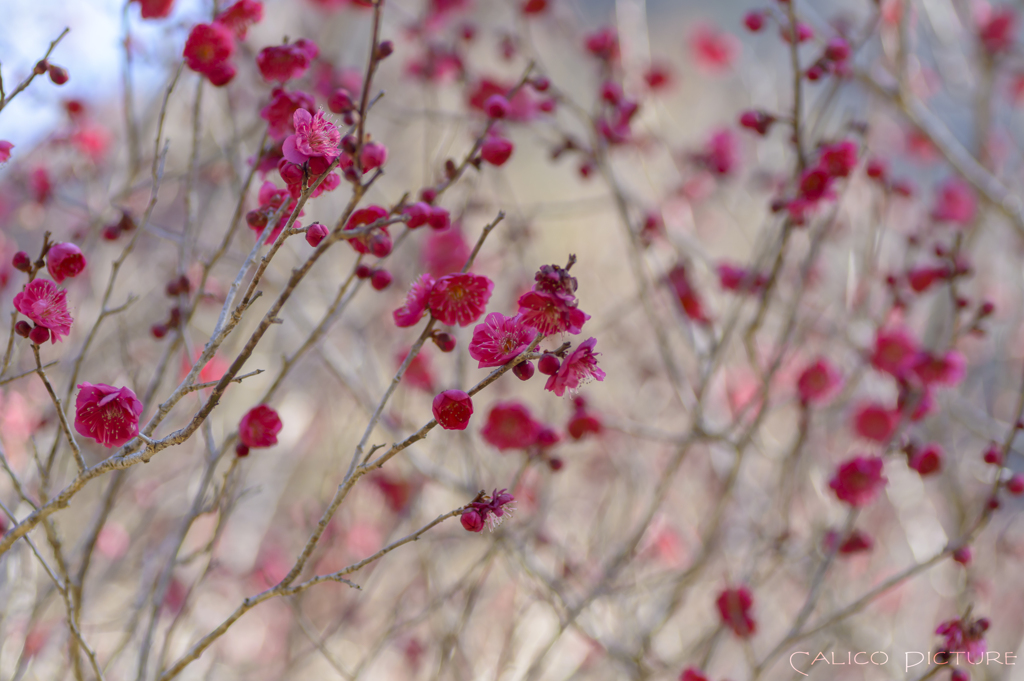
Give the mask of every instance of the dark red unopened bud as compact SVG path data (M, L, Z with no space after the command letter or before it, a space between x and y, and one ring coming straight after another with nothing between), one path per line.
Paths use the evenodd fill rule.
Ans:
M167 326L163 324L155 324L151 327L150 332L153 337L157 339L161 339L165 337L169 330Z
M532 87L539 92L545 92L549 89L551 84L549 78L542 76L538 76L531 81Z
M456 340L450 333L443 332L433 334L432 339L436 346L443 352L447 353L455 349L456 345Z
M992 465L1002 465L1003 461L1003 457L999 448L993 443L985 452L983 456L985 463Z
M954 561L963 565L966 565L970 563L972 558L972 552L970 546L965 546L955 550L952 556Z
M342 137L341 146L342 150L350 155L354 155L358 149L358 140L355 135L350 134Z
M122 212L121 218L117 224L117 227L124 232L129 232L135 229L136 225L134 220L130 214L126 212Z
M391 252L393 245L391 238L383 232L377 231L369 238L369 248L372 254L379 258L385 257Z
M167 325L172 328L180 326L181 321L181 313L180 308L176 306L171 309Z
M50 339L50 331L46 327L36 326L29 333L28 337L31 342L37 345L41 345Z
M484 520L480 513L474 509L470 508L463 511L460 518L461 524L467 531L474 532L481 532L484 527Z
M995 305L990 301L986 301L982 303L979 309L979 316L988 316L994 313L995 309Z
M432 204L436 200L437 194L437 190L431 187L421 189L420 197L422 201L428 204Z
M64 85L69 79L68 73L64 68L51 64L49 64L47 69L50 80L57 85Z
M13 257L12 264L15 269L24 272L29 272L31 269L31 258L25 251L18 251Z
M386 288L392 283L392 276L388 270L380 269L374 272L371 276L371 286L378 291Z
M368 266L364 264L361 264L356 268L355 275L358 279L366 279L371 277L374 271Z
M256 209L249 211L246 215L246 221L248 225L256 229L262 229L268 224L268 218L266 213L261 210Z
M331 94L328 100L328 107L334 114L343 114L349 112L354 108L354 104L347 90L340 88Z
M764 25L764 16L762 12L756 11L752 11L747 14L744 19L744 24L749 31L754 32L760 31Z
M564 466L564 463L562 459L557 457L550 458L548 461L549 468L554 472L558 472L562 470Z
M988 499L986 503L986 507L990 510L996 510L1001 506L1000 502L998 498L993 496Z
M35 75L41 75L47 72L49 65L46 60L41 60L35 65L33 70Z
M346 112L343 116L343 123L347 126L351 126L355 125L356 121L356 112L354 110Z
M102 239L109 241L113 241L119 238L121 233L121 230L118 224L112 224L105 226L102 232Z
M238 443L235 448L236 456L241 457L245 457L249 455L250 450L249 446L242 443Z
M428 222L431 228L435 230L443 230L448 228L451 224L451 220L449 211L439 206L432 206L428 215Z
M558 357L549 353L544 353L538 362L538 369L542 374L550 376L554 375L559 370L561 363Z
M393 42L389 40L386 40L379 43L377 50L377 59L380 60L385 59L394 53L394 46Z
M32 330L32 327L27 321L21 320L16 323L15 327L15 331L19 336L27 338Z
M1024 493L1024 477L1020 474L1014 474L1007 483L1007 490L1012 494L1016 496Z
M530 361L526 361L517 365L513 368L513 372L517 378L523 381L529 380L535 374L535 365Z

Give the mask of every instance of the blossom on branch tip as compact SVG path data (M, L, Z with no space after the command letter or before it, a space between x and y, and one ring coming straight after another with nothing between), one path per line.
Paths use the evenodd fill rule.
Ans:
M83 271L86 265L86 260L82 252L76 245L66 242L61 242L50 247L46 259L47 269L54 281L60 284L66 278L74 278Z
M882 473L884 462L880 457L871 457L857 456L842 463L829 483L837 498L853 507L865 506L873 500L885 485L887 480Z
M293 43L266 47L261 50L256 58L256 64L264 80L283 83L289 80L299 78L303 76L319 53L318 48L314 42L304 39L300 39Z
M750 612L753 605L753 596L747 587L741 587L723 590L715 601L723 624L730 628L738 637L747 638L753 635L756 630L756 623Z
M217 15L216 22L225 26L232 30L238 40L244 40L249 26L259 22L263 16L263 4L258 0L238 0Z
M198 24L193 27L186 41L183 54L187 66L193 71L205 75L216 85L226 84L234 74L234 68L228 61L234 53L235 49L234 37L230 29L221 24L215 22L211 24Z
M107 447L119 447L138 435L138 421L144 408L133 391L126 387L118 388L105 384L82 383L77 386L80 390L76 400L75 428L78 433L90 438Z
M598 367L596 357L600 354L593 351L597 339L592 337L583 342L570 354L562 362L557 372L548 379L545 385L545 389L554 393L558 396L563 396L566 390L576 390L579 386L592 380L603 381L606 375L604 371Z
M512 513L515 509L513 505L515 498L504 489L500 490L495 489L490 496L481 492L476 499L465 507L462 513L461 522L465 530L473 532L480 532L486 523L493 532L507 517L511 517Z
M268 448L278 443L277 435L281 430L283 425L276 411L267 405L262 404L253 408L243 416L239 424L239 441L250 448Z
M56 343L64 336L69 335L73 319L67 309L66 291L58 288L54 283L43 279L36 279L25 286L24 290L15 295L13 302L15 309L30 319L36 324L49 330L51 343Z
M535 444L543 426L535 420L526 406L517 402L502 402L494 405L488 414L487 421L481 431L481 435L485 441L502 452L512 449L527 449Z

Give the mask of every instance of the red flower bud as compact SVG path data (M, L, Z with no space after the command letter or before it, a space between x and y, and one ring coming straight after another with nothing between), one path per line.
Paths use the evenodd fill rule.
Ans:
M378 291L383 290L391 284L392 280L392 276L389 271L382 269L378 269L371 275L371 286Z

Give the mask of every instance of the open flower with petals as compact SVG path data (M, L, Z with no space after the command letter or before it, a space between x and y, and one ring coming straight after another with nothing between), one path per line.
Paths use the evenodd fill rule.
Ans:
M885 485L887 480L882 473L884 464L882 458L857 456L842 463L829 483L838 499L854 507L865 506L873 500Z
M493 290L493 282L485 276L468 273L456 273L440 277L434 285L428 297L428 306L434 317L443 324L450 326L457 325L464 327L476 321L484 312Z
M606 375L597 365L596 356L601 353L594 353L593 349L596 344L596 338L591 337L582 343L564 360L556 373L549 377L545 385L545 389L554 393L558 396L563 396L566 390L574 390L593 379L602 382Z
M752 636L756 630L756 623L750 612L753 605L753 597L748 588L741 586L737 588L725 589L719 594L716 603L722 622L731 629L738 637L745 638Z
M132 390L126 387L117 388L109 385L84 383L77 386L80 390L76 400L75 428L77 432L107 447L119 447L138 435L138 422L143 410L143 405Z
M405 302L401 308L394 310L393 317L396 325L403 328L415 325L424 315L427 309L427 299L435 283L434 278L429 274L423 274L413 282L407 295Z
M36 279L26 285L24 290L15 296L13 302L16 309L38 325L49 330L52 344L58 342L62 337L69 334L73 319L67 309L66 291L58 288L53 282L42 279Z
M277 435L282 429L283 425L276 411L267 405L262 404L253 408L242 417L239 426L239 440L246 446L250 448L268 448L278 443Z
M302 164L315 157L322 158L332 163L341 153L338 147L341 140L341 133L335 125L325 119L322 111L317 111L314 116L302 107L293 112L293 124L296 132L285 138L282 148L284 158L293 163Z
M502 402L494 405L489 412L485 426L481 430L481 434L484 440L500 451L504 451L512 449L527 449L536 443L543 426L535 420L526 406L517 402Z
M591 317L554 293L543 291L531 290L520 297L518 302L519 314L524 324L533 328L545 335L567 332L571 334L581 334L582 327Z
M479 361L478 368L501 366L509 362L525 350L536 336L536 332L523 324L521 316L507 317L499 313L489 313L483 323L477 325L474 329L473 337L468 347L470 356Z
M970 664L977 664L984 658L987 648L984 635L990 625L989 620L983 617L976 620L972 620L965 618L955 619L942 622L936 630L936 634L944 637L942 651L966 653Z

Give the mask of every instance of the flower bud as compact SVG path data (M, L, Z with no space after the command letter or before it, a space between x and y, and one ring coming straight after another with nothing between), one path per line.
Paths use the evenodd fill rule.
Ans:
M385 233L381 231L377 231L369 238L369 249L372 254L379 258L385 257L391 252L393 244L391 238Z
M25 251L18 251L13 257L12 264L15 269L24 272L29 272L32 266L30 257Z
M69 80L69 76L67 72L64 68L51 64L49 64L47 69L50 80L55 84L59 86L64 84Z
M50 332L46 327L36 326L29 333L28 337L31 342L37 345L41 345L50 339Z
M508 114L510 109L510 105L507 99L503 95L497 94L493 94L484 102L484 111L491 119L504 119Z
M383 290L391 284L392 280L392 276L389 271L383 269L379 269L374 271L370 279L371 281L371 286L378 291Z
M1020 474L1014 474L1007 483L1007 488L1010 493L1016 496L1021 495L1024 491L1024 477Z
M328 100L328 107L334 114L343 114L349 112L354 108L354 104L347 90L341 88L332 93Z
M150 332L153 337L157 339L161 339L165 337L169 330L167 326L163 324L155 324L151 327Z
M306 242L312 247L317 247L328 235L328 228L319 222L315 222L307 228L306 235Z
M248 456L250 451L250 447L243 443L238 443L235 448L236 456L241 457L239 458Z
M433 334L432 339L436 346L443 352L448 353L455 349L456 345L456 340L450 333L443 332Z
M394 46L393 42L389 40L384 40L378 46L376 52L378 60L383 60L390 56L394 51Z
M15 327L15 331L19 336L27 338L32 330L32 327L27 321L21 320L16 323Z
M358 279L366 279L371 277L374 271L368 266L364 264L361 264L356 268L355 275Z
M461 515L460 520L462 525L467 531L474 532L481 532L485 524L483 519L479 512L474 509L465 509Z
M550 353L545 353L540 359L538 363L538 370L545 375L551 376L557 373L560 367L561 363L558 357Z
M530 361L526 361L517 365L513 368L513 372L516 377L523 381L529 380L535 374L535 365Z

